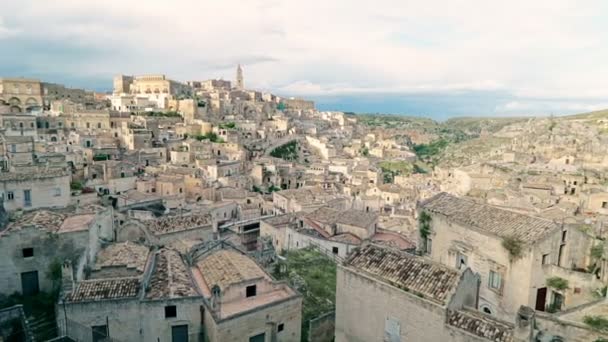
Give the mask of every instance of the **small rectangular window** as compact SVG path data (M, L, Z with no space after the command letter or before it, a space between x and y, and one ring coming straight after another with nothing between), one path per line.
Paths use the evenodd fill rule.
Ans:
M542 264L544 265L549 263L549 254L543 254L542 257Z
M55 188L54 187L53 192L54 197L60 197L61 195L61 188Z
M165 318L172 318L177 316L176 306L175 305L171 305L169 306L165 306L164 311L165 309Z
M24 258L34 257L34 252L33 248L23 248L22 250L22 254Z
M426 252L427 254L431 254L432 250L432 239L430 238L426 238Z
M492 289L500 291L502 287L502 283L501 274L497 272L493 271L490 271L489 278L488 286Z
M336 254L336 256L339 252L339 248L337 247L332 247L332 250L333 254Z
M246 296L247 298L251 297L256 296L257 292L257 288L256 285L246 286Z
M8 191L7 194L7 200L14 200L14 192L10 191Z
M277 332L282 332L284 329L284 324L282 323L278 325L277 328Z
M608 208L608 202L602 202L602 208L604 209Z

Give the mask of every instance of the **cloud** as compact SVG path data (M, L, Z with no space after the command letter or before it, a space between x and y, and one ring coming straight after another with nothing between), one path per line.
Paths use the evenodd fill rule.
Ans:
M608 94L603 75L608 74L608 28L602 15L608 12L608 2L600 0L581 1L569 0L516 0L505 2L466 0L443 1L381 0L370 2L358 0L315 0L305 1L251 0L246 3L236 0L214 1L210 0L142 1L107 0L103 2L60 0L49 2L23 0L2 3L2 13L13 13L0 19L0 41L14 51L10 57L0 57L1 72L17 71L24 76L70 78L84 87L105 78L111 88L111 76L118 73L162 73L179 80L218 78L233 79L236 63L244 64L246 84L287 95L322 97L362 94L403 96L428 94L447 95L484 92L508 94L507 98L492 98L495 102L490 106L477 97L463 96L488 111L509 110L508 102L531 103L542 100L556 105L539 107L569 110L577 103L581 108L598 105Z

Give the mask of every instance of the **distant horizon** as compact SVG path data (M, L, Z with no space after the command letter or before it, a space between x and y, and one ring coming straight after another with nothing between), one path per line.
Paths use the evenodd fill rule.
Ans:
M317 109L323 111L331 111L352 112L358 114L372 114L406 116L428 118L438 121L444 121L452 118L471 117L500 117L532 117L563 116L591 112L599 110L608 109L608 102L598 101L592 101L585 105L580 105L581 99L538 99L532 100L519 98L506 92L494 91L446 91L438 93L392 93L388 94L368 93L333 95L312 94L314 95L278 93L282 90L260 89L254 84L249 87L246 82L246 88L263 91L267 91L283 97L299 97L314 101ZM72 78L65 74L57 79L50 79L36 75L0 75L2 77L38 79L42 82L57 83L73 88L78 88L101 93L111 93L112 78L88 79ZM205 78L208 79L219 79L232 80L226 77ZM171 75L163 73L172 79ZM555 105L556 100L560 105ZM524 107L523 102L527 101Z
M48 2L24 0L4 3L0 19L0 42L7 52L0 55L0 75L34 75L38 78L93 90L108 89L115 73L145 74L161 72L177 80L225 78L233 81L237 64L243 65L245 86L287 96L315 99L320 108L356 112L409 113L441 119L458 116L510 116L563 115L608 108L608 87L603 76L608 74L608 29L604 16L608 11L608 1L593 0L583 3L574 0L489 2L481 0L458 2L430 0L424 2L383 0L356 3L344 0L295 2L268 0L235 1L183 0L145 3L110 0L102 2L59 0Z

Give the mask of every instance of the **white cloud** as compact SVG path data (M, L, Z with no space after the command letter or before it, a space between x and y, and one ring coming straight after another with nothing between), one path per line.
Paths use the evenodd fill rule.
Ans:
M103 57L78 62L78 70L60 70L60 72L108 77L116 73L163 72L176 79L233 78L234 63L244 63L247 85L299 95L379 93L453 92L457 91L500 90L527 98L566 98L595 100L608 97L604 74L608 74L608 28L603 17L608 10L608 2L597 0L583 2L572 0L517 0L506 2L479 0L429 0L425 1L401 0L324 0L296 1L252 0L245 2L234 0L215 0L138 1L108 0L101 2L58 0L47 2L24 0L1 5L7 13L13 13L9 24L0 20L0 39L18 29L20 35L55 41L69 41L83 48L107 49Z

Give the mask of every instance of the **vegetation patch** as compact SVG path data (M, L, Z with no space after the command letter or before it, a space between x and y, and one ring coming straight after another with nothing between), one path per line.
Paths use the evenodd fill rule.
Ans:
M287 143L278 147L271 151L270 155L276 158L280 158L286 160L296 160L298 157L298 144L295 140Z
M546 280L546 283L548 287L555 289L559 291L563 291L569 288L569 285L568 280L560 277L551 277Z
M215 143L222 143L224 142L222 138L220 138L217 134L213 132L211 132L204 134L200 135L196 135L195 138L196 140L200 141L204 140L208 140Z
M148 112L144 112L140 113L141 115L151 117L182 117L180 116L182 115L175 111L161 112L155 111L152 111Z
M236 123L234 122L226 122L228 123L223 123L219 125L220 128L225 129L232 129L236 128Z
M512 260L515 260L521 257L523 253L523 243L520 239L513 237L505 237L502 242L502 246L508 251Z
M70 183L70 186L71 190L76 191L82 190L83 189L83 185L82 183L77 181L74 181Z
M585 316L584 315L583 322L591 328L597 331L604 332L608 332L608 318L601 316L597 315L599 316Z
M449 141L445 139L439 139L427 144L421 144L415 145L412 147L418 158L424 161L430 161L434 157L438 156L449 144Z
M321 253L313 249L309 248L285 252L285 256L286 260L275 264L273 275L277 280L286 280L302 294L303 298L302 329L302 341L308 341L308 329L309 321L324 314L335 310L336 280L336 264L330 259Z
M430 222L431 224L432 218L429 214L424 211L422 211L420 215L418 220L419 222L419 230L421 237L425 239L430 235L431 231Z

